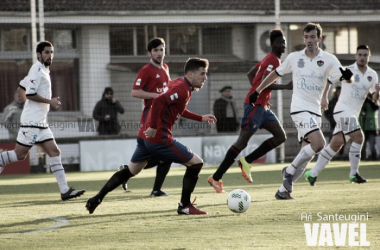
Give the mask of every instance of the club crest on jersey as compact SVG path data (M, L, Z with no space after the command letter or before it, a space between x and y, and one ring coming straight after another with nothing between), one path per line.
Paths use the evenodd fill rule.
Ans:
M30 79L30 81L33 85L34 84L36 83L34 81L36 80Z
M156 76L156 79L161 77L160 76L158 73Z
M356 74L354 78L355 83L356 82L360 82L360 78L358 74Z
M170 94L170 99L173 101L177 99L178 99L178 95L179 94L175 93L171 95Z
M297 63L299 68L303 68L305 65L305 63L303 59L299 59L298 63Z
M324 61L320 60L318 62L317 60L317 65L320 67L324 65Z
M372 81L372 77L370 76L368 76L367 79L370 83Z

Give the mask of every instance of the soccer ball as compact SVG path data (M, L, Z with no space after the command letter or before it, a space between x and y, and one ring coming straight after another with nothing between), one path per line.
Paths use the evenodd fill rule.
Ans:
M251 198L249 194L244 190L240 189L236 189L232 191L231 191L228 196L227 201L228 208L232 211L236 213L242 213L248 210L249 207L251 202Z

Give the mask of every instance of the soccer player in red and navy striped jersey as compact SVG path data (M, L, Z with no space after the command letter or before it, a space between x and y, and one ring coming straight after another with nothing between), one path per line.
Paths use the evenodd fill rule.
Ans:
M273 136L265 141L256 149L248 155L239 159L238 163L242 171L242 175L248 182L252 182L252 178L250 173L251 163L279 145L285 141L286 137L285 133L275 114L270 110L269 100L271 96L271 91L275 89L283 89L292 88L292 83L284 85L272 85L273 88L264 90L260 95L257 101L251 102L250 97L256 90L266 76L278 67L281 63L280 59L286 48L286 41L282 29L273 29L270 33L270 40L272 49L261 62L256 64L247 74L250 81L254 74L253 82L251 82L251 87L244 101L244 115L241 122L241 127L240 134L236 142L228 150L224 159L215 173L207 179L210 184L218 193L224 192L223 187L222 177L233 163L242 150L247 147L249 140L259 129L263 128L270 132Z
M132 177L138 174L152 157L165 162L173 162L180 163L187 167L183 180L181 199L177 211L178 214L199 215L207 214L207 212L200 210L194 206L190 199L199 177L199 174L203 166L203 160L184 145L172 137L171 130L176 120L181 116L190 119L202 122L212 123L216 122L215 116L209 114L205 115L198 115L186 109L188 103L191 97L192 91L197 90L203 87L207 78L208 60L199 58L191 58L187 60L185 67L185 77L173 80L169 85L169 89L158 97L154 99L145 124L140 130L137 140L137 146L131 160L130 164L120 171L116 172L100 191L97 195L88 200L86 206L91 215L96 208L102 201L107 194L114 189L124 181L126 182Z

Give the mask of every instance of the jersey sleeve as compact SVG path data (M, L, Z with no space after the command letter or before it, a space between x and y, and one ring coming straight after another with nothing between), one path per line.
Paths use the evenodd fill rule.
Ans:
M375 87L378 82L378 75L374 70L373 73L374 76L372 80L372 84L369 90L369 93L372 94L375 92L376 92L376 88Z
M28 77L27 75L25 78L20 81L19 86L21 88L26 91L26 90L28 83L28 79L27 81Z
M339 80L342 75L339 68L342 67L338 59L333 55L331 55L331 62L330 69L328 73L328 81L333 84L334 84L340 81L341 80Z
M282 77L284 75L292 72L292 60L295 54L293 53L292 53L287 56L282 64L278 66L275 70L278 75Z
M26 88L26 96L30 96L37 95L37 93L38 89L41 84L41 81L44 79L39 74L35 74L28 76L23 79L27 81Z
M186 109L185 110L182 114L181 116L184 118L193 120L201 122L202 120L202 116L192 112Z
M278 59L274 57L269 57L267 58L261 62L260 69L260 71L263 71L262 76L262 77L266 77L268 75L280 65L280 63Z
M143 89L145 85L149 83L150 79L150 73L148 69L144 67L145 68L140 69L133 85L133 89Z
M179 102L181 102L188 99L189 92L182 88L178 86L175 86L171 88L170 87L168 91L163 94L163 96L165 96L168 106L169 105Z

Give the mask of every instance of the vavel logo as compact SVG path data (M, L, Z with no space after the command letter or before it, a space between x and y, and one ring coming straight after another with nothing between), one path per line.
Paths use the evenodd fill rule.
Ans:
M370 246L370 242L367 239L367 230L366 223L358 223L358 221L368 221L368 214L354 214L350 215L338 214L324 214L321 212L317 212L317 221L322 223L304 223L305 234L307 246ZM301 214L301 221L305 221L312 222L312 215L305 212Z

